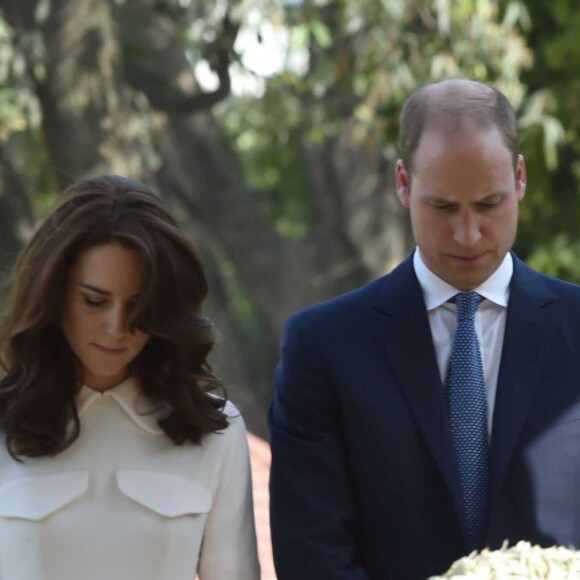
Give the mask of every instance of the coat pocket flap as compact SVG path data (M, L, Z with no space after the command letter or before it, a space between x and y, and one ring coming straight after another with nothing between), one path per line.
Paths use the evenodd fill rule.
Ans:
M212 495L210 491L198 483L173 474L138 470L118 470L117 475L117 481L119 488L123 494L138 503L163 516L170 518L193 514L208 513L212 503Z
M15 518L37 521L41 520L67 505L80 496L88 489L89 483L88 471L76 471L74 472L39 475L16 480L8 483L0 487L0 517Z

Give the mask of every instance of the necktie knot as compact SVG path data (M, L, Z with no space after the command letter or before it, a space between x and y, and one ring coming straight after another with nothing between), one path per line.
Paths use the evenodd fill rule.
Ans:
M473 319L479 305L483 299L483 297L474 291L470 291L466 292L462 292L455 295L454 300L457 305L457 313L458 323L460 323L464 320Z

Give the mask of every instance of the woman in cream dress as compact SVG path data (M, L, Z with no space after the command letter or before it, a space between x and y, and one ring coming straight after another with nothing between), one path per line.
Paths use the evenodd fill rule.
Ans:
M193 580L198 573L200 580L257 580L259 574L253 518L248 451L243 420L233 405L210 391L222 387L205 360L214 340L211 324L200 316L200 307L208 288L199 257L153 193L141 184L114 175L78 182L45 221L21 255L14 272L13 290L1 327L0 425L5 443L0 452L0 580Z

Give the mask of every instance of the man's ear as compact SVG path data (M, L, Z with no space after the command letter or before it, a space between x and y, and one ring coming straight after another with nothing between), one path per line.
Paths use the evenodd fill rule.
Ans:
M404 161L398 158L396 166L396 182L397 194L399 199L401 203L404 207L409 207L410 181L410 177L407 172Z

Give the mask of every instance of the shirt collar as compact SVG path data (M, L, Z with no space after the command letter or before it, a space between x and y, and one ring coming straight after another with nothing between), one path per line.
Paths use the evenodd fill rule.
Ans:
M143 394L136 379L130 377L118 385L103 392L97 391L85 385L83 385L76 398L79 417L83 416L93 404L96 401L105 397L113 399L135 423L146 432L157 435L165 435L164 431L158 426L158 420L163 414L163 406L156 404Z
M438 308L459 292L459 290L440 278L429 269L424 262L418 247L413 255L413 266L420 285L422 289L425 302L428 311ZM511 254L508 252L500 265L490 277L473 290L480 295L501 307L507 307L509 296L509 286L513 272L513 260Z

